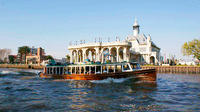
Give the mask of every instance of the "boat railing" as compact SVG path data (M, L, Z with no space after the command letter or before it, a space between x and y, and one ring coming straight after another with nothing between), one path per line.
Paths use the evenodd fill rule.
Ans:
M128 63L123 63L121 64L90 64L86 65L88 64L78 65L71 65L67 66L67 69L66 70L70 72L68 73L75 74L103 74L122 72L130 72L134 70L132 69L130 64Z
M47 74L51 74L60 75L64 74L64 66L47 66L44 68L44 72Z
M134 70L131 64L129 63L118 63L114 64L84 64L76 65L60 66L46 66L44 70L45 73L48 74L62 75L65 74L71 75L74 74L82 74L82 75L86 74L90 75L95 74L105 74L112 73L129 72L134 71Z

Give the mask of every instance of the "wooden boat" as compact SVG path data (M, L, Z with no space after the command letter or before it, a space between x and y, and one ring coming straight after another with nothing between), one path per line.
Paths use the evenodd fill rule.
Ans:
M67 79L82 80L101 80L109 78L113 78L115 79L131 77L136 78L143 81L156 81L156 70L154 69L149 69L143 70L141 69L139 64L137 63L112 63L110 64L74 64L65 66L57 65L48 65L45 67L44 68L44 72L42 73L40 73L40 77L45 78Z

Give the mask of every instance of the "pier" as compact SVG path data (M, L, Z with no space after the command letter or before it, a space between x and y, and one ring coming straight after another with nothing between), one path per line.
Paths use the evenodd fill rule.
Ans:
M200 74L200 66L141 66L143 70L144 69L151 69L155 68L156 69L158 73L189 73Z
M25 69L43 69L43 66L39 65L35 65L21 64L0 64L0 68L12 68Z

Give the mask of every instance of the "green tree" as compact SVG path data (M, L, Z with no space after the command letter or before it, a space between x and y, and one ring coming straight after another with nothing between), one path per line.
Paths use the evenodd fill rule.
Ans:
M46 57L45 55L45 60L54 60L54 59L51 55L47 55Z
M15 58L14 60L15 57L12 55L10 55L8 57L9 59L9 63L14 63Z
M200 61L200 40L196 39L193 40L188 42L185 42L182 47L182 49L183 55L188 55L186 56L192 55L192 56Z
M18 48L18 52L20 55L21 62L25 63L26 57L29 52L30 54L30 48L27 46L23 46Z

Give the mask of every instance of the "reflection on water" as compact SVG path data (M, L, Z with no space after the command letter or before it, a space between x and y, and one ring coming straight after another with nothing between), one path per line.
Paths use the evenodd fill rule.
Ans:
M139 83L134 81L134 79L124 79L116 80L110 79L102 81L81 81L67 80L45 79L41 79L35 74L39 71L29 70L7 69L0 69L0 111L70 111L68 110L75 111L181 111L200 111L200 74L195 75L179 74L158 74L157 83Z

